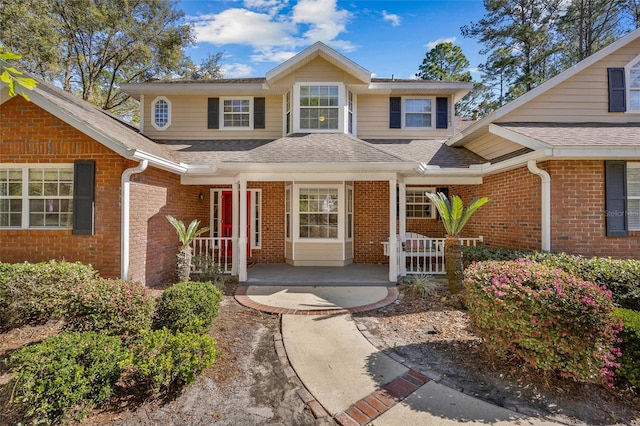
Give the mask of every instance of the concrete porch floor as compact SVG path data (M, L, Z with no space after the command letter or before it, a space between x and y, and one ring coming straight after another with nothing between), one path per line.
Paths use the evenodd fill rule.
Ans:
M247 270L248 279L243 285L251 285L256 286L263 285L270 286L274 285L285 286L308 286L323 285L338 286L342 285L355 286L387 286L394 283L388 281L389 265L383 264L352 264L342 267L293 266L286 264L256 264Z

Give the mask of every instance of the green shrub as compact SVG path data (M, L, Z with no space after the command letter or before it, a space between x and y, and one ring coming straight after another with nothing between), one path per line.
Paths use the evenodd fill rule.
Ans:
M72 288L69 304L68 317L71 329L78 331L103 331L109 334L133 336L143 329L151 328L155 302L147 289L142 284L118 280L96 279Z
M14 376L10 385L14 393L11 402L24 408L26 418L35 423L80 420L92 406L109 399L124 367L131 363L131 356L118 337L89 332L85 333L73 333L67 332L45 340L35 345L23 347L8 358L8 365Z
M213 364L218 354L215 348L215 340L207 335L187 332L183 333L179 332L175 334L166 329L151 331L143 331L141 338L134 349L134 367L138 375L156 391L168 391L183 385L190 385L200 373Z
M425 297L433 293L440 287L441 287L441 283L429 275L425 274L423 275L415 275L410 279L409 284L408 282L410 291L420 297Z
M194 333L205 332L211 327L213 321L218 314L219 305L222 298L222 292L215 287L211 282L185 282L176 284L164 291L158 304L156 312L155 328L167 328L173 331L194 332Z
M463 247L463 259L466 267L473 262L492 260L501 261L505 260L528 259L552 267L561 269L569 274L580 278L586 281L592 281L612 291L614 301L624 308L637 309L640 304L640 260L622 260L599 257L588 258L564 253L532 252L484 247Z
M78 262L74 263L50 261L36 264L25 263L15 264L0 264L0 329L18 327L25 324L41 324L50 319L55 319L63 317L66 311L70 288L83 284L93 279L97 273L90 265L84 265Z
M609 291L591 282L580 280L560 270L529 261L518 260L502 262L491 261L474 264L465 271L466 302L472 326L484 340L488 349L499 356L516 358L524 361L536 368L548 372L558 372L561 376L572 378L579 381L611 383L613 361L619 352L614 346L620 323L611 316L614 306Z
M613 314L622 320L623 327L619 335L621 342L621 356L618 361L620 366L615 373L625 378L634 386L640 388L640 312L627 309L616 309Z

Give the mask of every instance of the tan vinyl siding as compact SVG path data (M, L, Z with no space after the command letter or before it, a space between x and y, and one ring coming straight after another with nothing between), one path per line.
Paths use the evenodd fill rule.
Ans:
M362 84L362 82L349 73L331 64L323 58L318 57L290 73L285 75L280 79L274 81L270 81L270 85L279 85L292 86L296 82L342 82L346 84Z
M283 129L283 121L282 117L283 107L283 97L278 95L266 96L265 103L266 114L265 121L265 129L247 130L223 130L207 128L207 110L209 97L221 97L217 95L206 96L167 96L171 104L171 125L164 131L157 130L151 123L152 111L151 104L156 97L147 94L144 98L144 109L145 113L144 122L145 135L153 139L182 139L186 140L205 139L273 139L282 137Z
M292 258L293 254L293 243L290 241L286 241L285 244L285 258L290 259Z
M407 129L389 129L389 95L365 95L359 94L357 97L357 136L361 139L446 139L451 136L451 129L429 129L425 130ZM435 104L433 113L435 114Z
M489 160L505 155L523 148L523 146L513 142L491 134L487 134L480 137L465 145L466 148L479 155Z
M502 118L499 122L625 122L638 120L638 114L614 113L608 112L608 83L607 68L625 66L640 54L640 40L636 40L580 72Z
M353 242L351 241L347 241L349 242L345 242L344 247L344 259L348 260L352 260L353 258Z

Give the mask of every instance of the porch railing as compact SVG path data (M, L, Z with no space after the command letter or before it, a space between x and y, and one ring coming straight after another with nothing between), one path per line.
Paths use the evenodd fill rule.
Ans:
M196 237L192 243L194 261L192 267L192 273L202 273L208 267L217 266L222 273L231 273L232 267L232 237Z
M446 274L444 252L445 238L432 238L417 234L411 233L406 233L404 244L398 243L400 249L396 255L398 259L390 259L390 261L405 262L407 275L424 274ZM476 246L478 242L482 242L484 237L480 236L475 238L460 238L461 245L468 246ZM385 255L389 256L388 243L383 243L385 246Z

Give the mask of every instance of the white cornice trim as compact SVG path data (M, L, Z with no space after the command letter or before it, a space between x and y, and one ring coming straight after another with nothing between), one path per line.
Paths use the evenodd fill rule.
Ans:
M545 143L535 139L512 130L508 129L502 127L497 124L491 123L489 126L489 133L493 134L528 148L535 150L552 148L552 145Z

